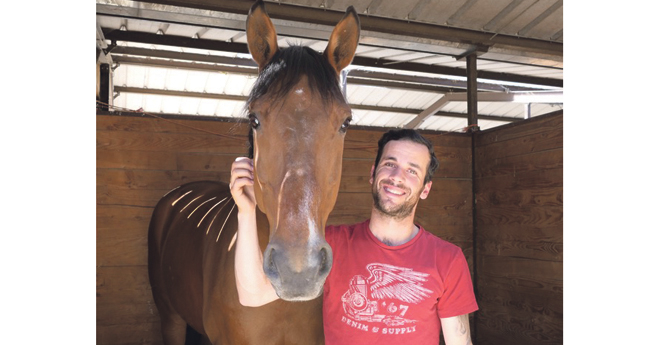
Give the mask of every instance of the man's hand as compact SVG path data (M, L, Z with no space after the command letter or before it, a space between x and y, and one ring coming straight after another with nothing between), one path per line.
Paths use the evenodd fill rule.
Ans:
M239 213L242 211L253 212L256 207L256 200L254 194L253 164L252 160L246 157L238 157L232 164L231 170L230 187L231 194L238 208Z

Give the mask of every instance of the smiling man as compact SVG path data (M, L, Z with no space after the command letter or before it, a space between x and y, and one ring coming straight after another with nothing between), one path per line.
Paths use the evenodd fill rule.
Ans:
M354 225L327 226L326 239L333 251L333 266L324 286L323 315L326 344L438 344L442 333L446 344L471 344L468 314L478 309L474 294L468 265L460 248L437 237L414 223L415 210L420 200L428 197L432 184L431 177L439 165L431 143L415 130L402 129L388 131L378 142L379 150L371 172L372 195L374 200L370 219ZM261 268L262 260L256 239L256 229L253 224L255 206L252 196L252 168L249 160L239 158L232 167L232 193L239 208L239 233L236 256L237 285L242 304L254 306L263 305L277 298Z

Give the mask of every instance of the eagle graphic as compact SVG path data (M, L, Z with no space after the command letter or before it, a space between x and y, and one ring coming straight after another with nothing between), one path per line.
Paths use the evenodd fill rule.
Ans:
M398 299L407 303L416 304L423 300L423 298L429 297L432 291L423 287L422 283L427 281L428 274L424 273L416 272L409 268L404 268L386 264L375 263L367 265L367 269L371 275L366 279L372 299L383 299L387 298L394 299Z

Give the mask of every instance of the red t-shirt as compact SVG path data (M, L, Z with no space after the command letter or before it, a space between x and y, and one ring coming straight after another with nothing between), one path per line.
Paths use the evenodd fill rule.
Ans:
M333 251L333 266L324 286L323 313L325 340L326 345L348 344L413 344L418 345L439 343L441 331L440 319L471 313L478 309L467 262L460 248L431 234L422 228L412 240L400 246L388 246L379 241L369 230L369 220L357 224L326 227L326 239Z

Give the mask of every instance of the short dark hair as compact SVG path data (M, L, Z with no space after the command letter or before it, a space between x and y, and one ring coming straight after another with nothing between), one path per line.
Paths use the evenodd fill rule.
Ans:
M376 157L374 166L377 167L381 158L384 147L389 141L398 140L406 140L425 145L427 148L430 156L430 160L424 180L424 184L428 183L432 178L433 174L440 164L434 153L433 144L426 138L417 131L413 129L392 129L384 134L378 141L378 152ZM376 169L374 169L373 177L375 177L375 173Z

